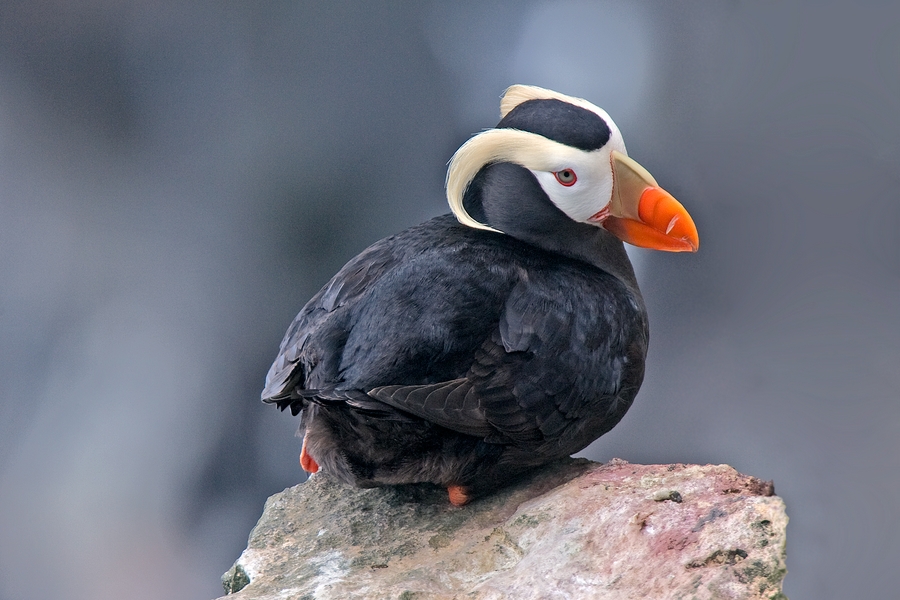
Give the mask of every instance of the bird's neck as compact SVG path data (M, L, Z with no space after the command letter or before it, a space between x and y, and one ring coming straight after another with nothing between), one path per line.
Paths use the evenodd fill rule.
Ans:
M609 232L600 227L572 222L563 236L535 236L532 240L517 234L520 240L549 252L586 263L615 277L623 283L638 299L642 299L635 273L623 243Z

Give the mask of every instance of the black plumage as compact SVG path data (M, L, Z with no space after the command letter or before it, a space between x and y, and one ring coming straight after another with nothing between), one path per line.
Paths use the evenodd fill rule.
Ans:
M645 308L623 242L600 226L574 221L552 201L530 169L507 161L485 164L467 186L463 204L470 217L503 233L467 227L446 214L378 242L351 260L306 304L285 335L279 354L268 375L263 400L302 414L306 462L359 487L426 481L448 487L457 505L499 486L528 469L581 450L620 421L641 386L649 335ZM583 109L561 110L554 99L550 118L567 119L573 112L583 122L593 122ZM609 137L609 128L593 123L593 132ZM528 120L540 122L540 115L529 108ZM560 131L559 122L539 131Z

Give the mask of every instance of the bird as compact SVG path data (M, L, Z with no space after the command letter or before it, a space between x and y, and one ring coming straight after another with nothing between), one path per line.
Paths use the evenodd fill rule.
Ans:
M647 311L623 243L666 251L698 251L700 239L691 216L640 164L629 158L619 129L605 111L588 101L536 86L513 85L502 94L499 124L472 136L452 155L444 184L451 211L377 242L349 261L303 308L287 330L265 382L262 400L301 417L301 468L310 473L321 471L359 488L428 482L446 488L450 504L460 506L496 490L532 469L580 451L617 425L631 405L643 381L649 338Z

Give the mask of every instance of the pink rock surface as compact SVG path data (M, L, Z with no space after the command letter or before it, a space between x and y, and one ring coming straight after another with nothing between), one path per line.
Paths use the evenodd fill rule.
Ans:
M603 464L570 459L550 466L517 485L465 507L450 507L444 491L418 487L354 490L319 475L270 499L243 555L225 577L226 586L249 578L250 584L228 598L242 599L297 598L401 598L406 600L431 598L708 599L783 599L781 585L785 572L785 511L771 484L743 475L726 465L636 465L616 460Z

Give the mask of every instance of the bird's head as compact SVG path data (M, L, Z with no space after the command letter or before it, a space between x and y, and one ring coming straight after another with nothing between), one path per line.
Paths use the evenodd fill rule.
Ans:
M623 241L637 246L669 251L697 251L700 239L692 219L683 206L659 186L649 172L628 156L621 134L607 113L590 102L534 86L514 85L506 91L501 101L501 120L496 127L477 134L461 146L450 161L446 183L448 200L454 214L462 224L479 229L510 233L522 218L545 222L553 220L560 212L572 221L602 227ZM538 202L548 200L553 206L527 205L534 195L542 196ZM514 171L505 171L500 165L512 167Z

